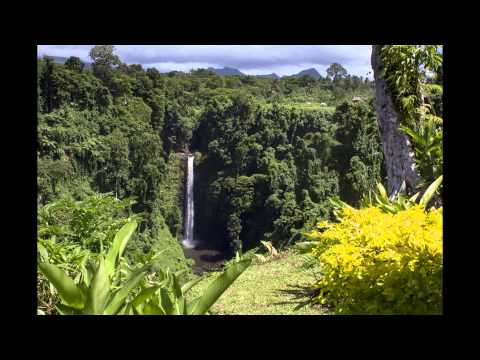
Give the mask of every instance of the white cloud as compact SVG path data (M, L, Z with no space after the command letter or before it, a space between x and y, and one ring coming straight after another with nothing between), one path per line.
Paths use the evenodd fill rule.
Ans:
M227 66L237 68L247 74L277 73L279 75L289 75L310 67L316 68L320 73L324 74L327 67L334 62L341 63L352 75L365 76L370 69L370 61L371 45L365 45L116 45L116 53L126 64L139 63L146 67L155 67L161 71L187 71L193 68L213 66L218 67ZM40 56L46 54L54 56L77 56L88 62L88 52L93 45L39 45L38 50Z
M37 48L38 55L41 56L45 55L65 57L74 56L80 57L79 58L84 61L89 61L89 56L88 56L90 49L94 46L90 45L39 45Z
M193 69L213 67L217 68L222 66L221 64L207 63L188 62L186 63L164 62L159 63L152 63L144 66L147 68L151 68L152 67L157 69L161 72L179 71L188 72Z

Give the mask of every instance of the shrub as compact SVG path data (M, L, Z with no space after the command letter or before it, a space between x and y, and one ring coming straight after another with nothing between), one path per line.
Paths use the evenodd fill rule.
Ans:
M405 195L405 182L403 182L400 191L388 197L385 189L381 183L377 183L377 193L373 193L373 197L371 191L367 194L365 194L360 203L363 208L372 206L380 208L383 212L394 213L411 208L413 206L418 203L428 209L430 203L441 202L441 198L439 195L439 189L443 181L443 175L441 175L432 183L428 187L423 193L422 197L417 202L420 192L417 193L408 199ZM331 199L331 201L337 209L345 206L347 204L337 199Z
M66 196L58 200L49 203L39 208L38 213L38 237L44 239L48 239L52 236L57 236L58 243L69 242L79 244L85 249L98 253L104 248L108 248L116 233L129 219L130 208L135 202L130 198L119 200L109 193L101 194L96 194L86 197L80 201L76 201ZM130 217L136 219L141 216L132 214Z
M216 301L235 280L247 269L251 262L251 258L242 258L237 254L236 261L223 271L199 297L187 304L184 294L201 279L194 280L182 285L179 281L180 273L171 273L167 268L166 272L158 270L161 280L146 288L142 288L141 283L152 269L153 261L143 265L133 271L127 271L122 267L123 253L131 237L138 225L136 221L130 221L121 228L116 234L111 247L106 254L102 252L99 256L97 264L85 270L86 276L79 283L72 279L59 267L51 263L42 254L40 250L38 268L58 294L61 300L56 306L57 311L62 315L85 314L108 315L126 314L149 315L204 315ZM46 314L40 308L39 314Z
M307 235L314 243L310 254L319 259L323 277L315 284L319 291L316 301L325 304L334 305L338 314L437 314L442 312L442 254L442 208L425 211L423 205L416 205L393 214L372 206L358 210L350 207L344 207L338 213L339 223L320 222L317 229Z

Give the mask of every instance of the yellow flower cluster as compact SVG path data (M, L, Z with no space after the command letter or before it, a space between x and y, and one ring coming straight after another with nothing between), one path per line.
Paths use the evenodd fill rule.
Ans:
M312 249L312 255L318 258L324 275L317 284L320 294L317 300L322 303L332 303L340 313L440 313L442 301L442 262L443 256L442 237L442 209L425 210L420 204L409 209L394 214L386 213L376 207L357 209L346 207L339 212L339 222L334 224L321 222L317 225L318 229L306 235L318 244Z

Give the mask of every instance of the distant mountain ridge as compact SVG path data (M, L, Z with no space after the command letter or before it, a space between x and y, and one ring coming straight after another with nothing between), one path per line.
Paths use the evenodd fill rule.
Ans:
M53 59L54 63L61 64L65 64L66 60L69 58L67 57L56 56L44 55L45 56L47 56ZM85 64L85 68L90 68L92 63L91 62L87 62L83 60L80 60ZM44 58L43 57L43 54L42 56L38 56L38 59Z
M227 67L221 68L215 68L209 67L207 70L211 71L218 75L223 76L229 76L233 75L242 76L247 76L236 68ZM310 68L302 71L296 74L290 75L288 76L295 77L309 76L317 80L322 78L321 74L314 68ZM269 74L264 74L254 75L257 77L266 77L278 79L281 77L274 73Z
M67 57L51 56L47 56L51 58L52 58L55 63L61 64L65 64L65 63L68 58Z
M208 70L215 73L216 74L222 76L228 76L235 75L240 76L244 76L247 74L244 74L237 69L228 67L218 68L214 68L210 67L206 70Z
M220 76L248 76L235 68L224 66L226 67L220 68L216 68L210 67L206 69ZM309 68L292 75L287 75L285 76L295 77L310 76L317 80L322 78L322 77L315 68ZM47 55L56 63L60 64L64 64L68 57L54 56ZM275 72L270 74L263 74L255 75L256 77L269 78L279 79L284 76L278 76ZM86 68L91 68L91 62L86 62L82 60ZM39 59L44 56L38 56ZM183 73L182 71L178 73Z
M249 75L243 73L237 69L235 68L228 67L218 68L214 68L210 67L206 70L208 70L220 76L230 76L234 75L235 76L247 76ZM277 74L273 73L269 74L265 74L255 75L253 76L260 77L268 77L277 79L280 78Z
M275 73L270 73L272 74L268 74L256 75L258 77L267 77L271 78L278 79L281 77L279 76Z
M295 77L310 76L317 80L321 78L322 77L315 68L311 68L304 70L294 75L291 76Z

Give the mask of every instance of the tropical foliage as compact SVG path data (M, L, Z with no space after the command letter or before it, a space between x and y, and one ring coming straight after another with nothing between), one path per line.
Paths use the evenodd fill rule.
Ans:
M298 231L319 217L327 218L331 216L330 197L339 195L357 203L364 191L381 179L383 158L378 136L378 130L372 105L344 103L339 106L334 114L283 108L274 104L271 108L263 108L247 98L238 97L231 100L225 97L215 97L208 105L193 136L192 147L203 155L197 162L196 178L198 183L197 198L198 230L201 237L228 243L232 254L238 250L247 250L259 245L261 240L271 241L275 247L282 248L298 239Z
M307 238L313 242L310 254L320 262L322 277L315 285L319 292L315 300L321 303L333 305L337 313L346 314L415 314L442 313L442 272L443 268L442 255L442 209L433 208L427 212L422 205L416 205L393 213L372 206L358 210L350 207L343 207L339 214L338 223L319 222L317 229L307 234Z
M440 187L443 180L443 142L441 86L441 56L438 52L438 46L412 45L386 45L381 47L385 76L396 106L402 118L400 130L406 133L412 141L417 168L422 179L418 187L420 191L411 197L406 195L404 182L400 191L389 196L381 183L377 183L377 192L367 188L360 202L361 208L356 209L337 198L331 198L337 222L320 221L315 228L304 234L308 241L298 244L297 248L308 253L311 258L315 259L321 270L321 277L314 285L317 291L315 302L332 305L338 314L441 314L443 309L442 296L443 254L442 213Z
M339 314L433 314L442 313L442 249L443 97L441 57L434 45L382 45L385 76L401 120L401 129L412 142L416 165L422 180L413 196L403 189L390 197L381 183L385 183L384 157L373 99L373 82L349 74L341 64L333 63L327 70L327 77L293 77L219 76L207 70L165 73L122 62L110 44L92 48L90 67L74 56L61 65L46 56L38 61L37 231L38 269L38 312L44 314L168 315L208 314L225 291L235 280L254 262L256 274L250 266L248 279L255 279L282 266L298 266L301 256L286 249L294 244L308 253L304 266L292 270L290 279L305 279L305 272L313 271L315 280L307 295L316 305L326 306ZM198 278L192 271L192 261L186 258L179 240L183 235L184 151L195 153L195 235L229 254L222 272ZM242 276L238 289L256 289L257 284L244 284ZM361 102L351 102L353 96L361 96Z
M381 157L373 108L367 103L372 96L372 81L348 74L339 64L332 65L331 77L317 79L307 76L276 79L250 76L219 76L207 70L196 70L189 73L171 72L166 74L137 65L127 65L116 56L114 46L100 45L91 50L92 67L87 67L76 57L69 58L63 66L46 57L38 61L38 202L40 207L67 195L79 201L96 193L110 192L119 199L134 198L133 212L142 215L139 233L131 243L137 254L160 250L158 243L159 234L164 234L165 223L173 239L182 237L183 171L180 158L174 153L188 149L196 152L198 162L196 192L199 236L210 239L233 254L238 250L246 251L259 245L261 240L271 241L278 247L295 240L295 232L318 216L329 217L331 209L327 199L341 190L357 200L371 178L380 181ZM348 101L355 95L362 95L365 104L353 105ZM346 121L337 127L337 119L355 118L353 127ZM332 158L336 148L343 154L341 163ZM335 106L343 104L334 117ZM347 184L339 184L347 175Z
M122 227L116 235L108 252L101 252L95 265L89 267L82 273L81 280L76 281L69 277L61 268L50 263L48 257L40 254L38 267L58 293L61 303L56 305L58 312L64 315L86 314L95 315L137 314L142 315L198 315L205 314L208 310L221 295L250 264L251 259L246 258L236 261L214 280L201 296L187 304L184 295L198 280L186 283L181 286L178 274L170 273L168 268L166 271L158 270L158 274L151 274L159 276L159 282L155 282L147 287L140 285L151 269L153 260L137 269L126 271L120 261L130 238L137 227L136 221L130 221Z
M372 194L371 190L367 195L365 195L361 202L361 206L364 207L375 206L385 212L396 213L400 211L409 209L417 204L416 200L419 198L420 192L417 193L409 198L404 195L404 188L393 196L387 198L387 192L381 183L377 183L378 192ZM432 199L436 197L439 188L443 180L443 176L441 176L433 182L424 192L418 203L426 208ZM346 204L337 200L336 205L344 206Z
M423 181L419 184L420 188L431 182L443 173L443 103L442 98L443 88L441 76L442 62L442 55L438 50L442 47L438 45L385 45L381 50L383 62L385 66L384 72L395 102L398 109L403 118L400 129L408 135L412 142L415 154L416 165Z

